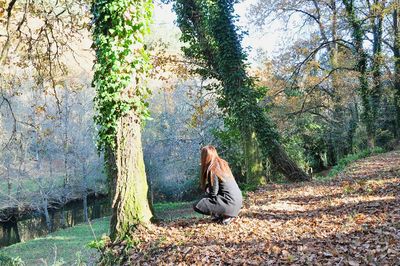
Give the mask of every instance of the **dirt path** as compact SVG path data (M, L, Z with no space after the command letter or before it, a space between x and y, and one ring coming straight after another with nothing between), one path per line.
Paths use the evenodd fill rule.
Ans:
M206 218L184 219L152 226L150 230L136 235L140 242L136 249L132 249L124 253L121 243L113 249L116 254L125 253L124 258L125 263L156 264L202 264L299 265L400 265L400 151L378 155L358 161L350 166L344 174L329 182L314 182L298 184L267 186L250 194L240 215L232 224L225 226L212 223Z

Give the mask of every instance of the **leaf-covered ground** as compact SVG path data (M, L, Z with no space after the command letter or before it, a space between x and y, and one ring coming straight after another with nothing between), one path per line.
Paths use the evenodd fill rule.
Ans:
M400 152L396 151L375 156L355 162L342 174L332 181L282 185L270 185L249 194L239 217L233 223L226 226L213 223L207 217L184 219L152 225L149 230L138 230L132 238L138 243L136 247L127 249L124 243L115 244L109 252L122 259L124 264L175 264L229 264L268 265L400 265Z

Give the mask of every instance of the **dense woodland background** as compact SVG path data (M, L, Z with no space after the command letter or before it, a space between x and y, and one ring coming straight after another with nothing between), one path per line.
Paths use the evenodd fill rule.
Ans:
M329 169L347 155L373 149L393 150L400 137L400 64L399 1L362 0L358 1L314 0L285 1L281 0L260 0L253 3L247 11L247 24L237 30L242 39L245 35L246 27L256 28L262 31L278 21L283 28L287 27L287 35L282 38L282 48L275 54L266 54L264 50L250 51L257 56L246 61L248 74L256 79L257 104L272 118L281 137L281 142L290 157L312 176ZM48 216L48 207L61 206L72 199L85 198L92 193L107 193L107 181L103 169L103 159L96 149L96 127L93 121L93 100L95 93L91 85L94 55L91 46L90 28L91 24L90 3L83 1L0 1L0 135L0 208L29 206ZM283 181L283 176L261 155L256 138L244 139L237 128L230 126L233 122L220 110L221 99L212 89L218 86L216 80L204 78L192 71L197 67L179 51L183 44L178 41L181 34L178 28L155 23L146 42L153 66L149 87L152 92L148 99L151 117L144 125L142 137L147 176L153 201L192 200L198 192L199 148L209 143L217 146L222 157L229 161L242 188L248 188L260 183ZM159 11L172 8L170 4L157 3Z

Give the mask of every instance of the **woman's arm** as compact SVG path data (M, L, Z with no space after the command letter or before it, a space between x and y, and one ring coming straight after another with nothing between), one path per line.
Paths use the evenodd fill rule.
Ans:
M213 177L213 184L214 185L210 186L210 191L209 196L212 197L216 197L218 193L219 189L219 181L217 175L213 174L212 179Z

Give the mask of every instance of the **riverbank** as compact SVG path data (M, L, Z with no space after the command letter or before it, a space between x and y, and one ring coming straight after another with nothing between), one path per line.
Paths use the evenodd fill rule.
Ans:
M46 236L25 242L15 244L11 246L0 249L0 255L15 258L19 257L26 265L79 265L79 262L83 262L89 265L94 265L97 258L97 251L88 247L87 244L93 240L100 239L103 234L108 234L109 226L109 217L94 220L89 224L82 224L69 228L57 231ZM1 260L0 265L2 265Z
M49 210L48 220L44 218L42 214L38 213L32 213L30 217L24 217L27 219L20 220L12 219L7 222L0 222L0 248L20 242L26 242L29 240L45 236L60 229L71 227L85 222L85 218L87 214L88 219L93 220L111 215L111 211L109 205L109 200L105 197L91 197L86 202L86 215L85 214L85 203L81 200L77 200L69 203L62 208ZM47 226L50 222L51 229Z
M1 259L1 255L12 258L18 258L27 265L79 265L80 262L90 265L95 264L97 257L97 250L87 247L87 244L93 240L100 239L103 234L108 234L109 226L109 217L94 220L89 224L81 224L69 228L56 231L46 236L19 243L0 249L0 265L3 265ZM157 203L153 206L158 219L169 221L180 218L188 218L201 217L201 215L194 213L191 206L193 202L172 202L168 203Z

